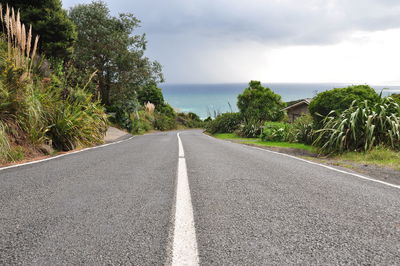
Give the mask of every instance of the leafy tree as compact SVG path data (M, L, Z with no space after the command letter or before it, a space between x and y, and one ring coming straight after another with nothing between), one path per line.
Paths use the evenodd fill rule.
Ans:
M152 83L145 86L142 86L137 92L137 96L139 103L143 105L144 104L148 102L149 102L153 103L156 107L160 106L164 104L164 99L161 88L160 90L155 83Z
M165 116L170 117L175 118L176 114L175 111L172 106L165 102L164 101L164 105L163 103L158 109L156 106L156 111L157 111L162 114L167 115Z
M336 111L339 113L349 108L355 99L358 103L362 103L366 100L371 104L377 103L379 100L379 96L374 89L367 85L356 85L343 88L337 88L327 91L319 93L311 102L309 106L309 110L315 121L319 122L332 111Z
M34 34L40 35L40 43L39 41L40 52L49 57L53 57L63 59L69 58L73 51L73 45L77 35L74 24L68 17L66 11L62 9L62 5L61 0L37 0L33 1L19 0L0 0L0 2L3 6L8 5L16 10L19 10L21 15L21 20L26 26L31 25Z
M199 116L195 113L191 112L189 112L188 115L188 117L192 120L197 122L201 122L201 120Z
M248 88L245 89L243 93L238 96L238 101L237 105L245 121L261 122L264 121L278 121L284 118L284 114L282 110L285 106L281 99L281 96L275 93L270 89L262 86L261 81L251 81Z
M168 117L173 117L177 116L173 108L169 104L165 102L162 92L161 88L157 87L157 84L153 82L141 87L137 90L137 97L140 104L143 105L148 102L152 103L154 104L156 108L155 107L156 112L162 113Z
M69 15L73 22L77 25L78 37L75 47L74 65L83 72L92 72L97 71L97 80L98 90L103 104L108 105L120 99L131 99L136 97L134 92L142 86L162 81L161 67L159 63L150 61L144 54L146 46L145 35L132 35L132 33L139 25L140 21L131 14L121 14L117 17L111 16L107 5L101 1L95 1L90 4L77 5L70 10Z

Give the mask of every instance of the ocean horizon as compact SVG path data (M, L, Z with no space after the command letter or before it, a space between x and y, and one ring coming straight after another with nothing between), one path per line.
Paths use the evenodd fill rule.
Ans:
M194 84L178 84L167 83L159 85L163 91L164 97L167 102L176 109L181 112L192 112L197 114L203 119L212 116L216 113L220 113L233 111L234 112L238 111L237 104L237 97L244 89L248 87L247 83ZM268 87L281 96L284 102L307 98L312 98L319 93L330 89L344 87L351 85L359 85L357 84L333 83L263 83L263 86ZM400 86L369 85L379 93L381 92L385 96L395 93L400 93ZM390 90L383 90L385 88Z

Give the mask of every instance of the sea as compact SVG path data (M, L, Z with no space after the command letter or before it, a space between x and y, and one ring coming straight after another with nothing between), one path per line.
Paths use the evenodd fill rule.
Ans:
M197 114L203 119L216 114L227 112L234 112L238 111L237 104L237 96L249 85L245 83L221 84L174 84L166 83L160 85L163 91L165 100L179 112L192 112ZM282 97L283 101L290 101L307 98L311 98L321 92L335 88L345 87L353 84L333 83L271 83L262 85L271 89ZM385 96L395 93L400 93L400 86L393 86L371 85L377 92Z

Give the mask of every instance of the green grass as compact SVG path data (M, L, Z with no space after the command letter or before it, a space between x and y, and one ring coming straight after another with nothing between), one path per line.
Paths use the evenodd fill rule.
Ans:
M366 152L349 152L339 155L333 157L325 158L329 161L335 161L338 165L349 168L354 168L354 165L348 164L351 163L370 165L375 165L383 167L386 167L400 171L400 153L387 148L378 147ZM262 141L257 138L243 138L231 133L224 134L217 134L213 135L214 137L225 140L232 140L240 143L247 144L251 144L259 146L276 147L291 148L305 150L310 152L317 153L317 149L312 146L299 143L277 142L268 142ZM309 157L305 158L313 160L314 159Z
M290 148L306 150L310 152L316 152L316 148L312 146L299 143L280 142L268 142L259 140L255 142L242 142L248 144L252 143L257 145L271 147L277 147Z
M366 152L351 152L345 153L341 155L336 156L332 158L340 161L350 161L355 162L361 164L372 164L380 166L389 167L396 170L400 170L400 153L386 148L378 147Z
M256 138L246 138L240 137L233 133L221 133L217 134L214 134L213 136L219 139L229 140L230 139L238 140L249 141L256 141L260 139Z
M279 142L270 142L262 141L258 138L244 138L240 137L233 133L224 133L222 134L218 134L212 135L215 137L220 139L229 140L233 140L246 144L253 144L259 146L276 147L291 148L305 150L311 152L316 152L316 149L312 146L299 143Z

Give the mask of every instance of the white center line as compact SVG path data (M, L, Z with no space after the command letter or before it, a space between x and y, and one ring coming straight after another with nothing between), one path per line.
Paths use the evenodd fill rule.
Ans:
M196 237L190 191L188 180L186 163L183 146L178 132L179 154L177 184L176 198L175 219L173 242L172 261L172 266L183 265L199 265L199 261Z

